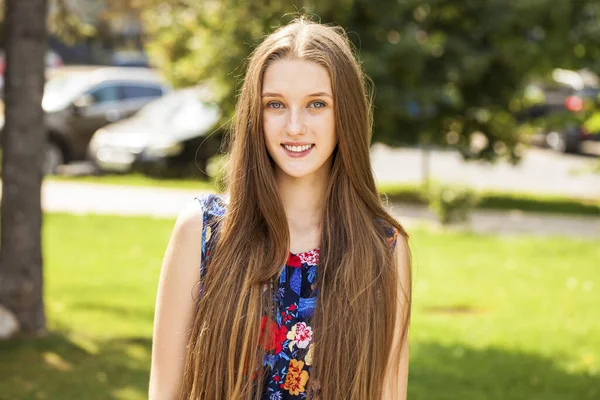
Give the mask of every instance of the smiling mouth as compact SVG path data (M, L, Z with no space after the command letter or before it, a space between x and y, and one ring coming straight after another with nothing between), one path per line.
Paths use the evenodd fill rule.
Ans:
M282 147L289 156L294 157L302 157L307 155L311 152L315 145L314 144L310 144L298 146L294 146L283 144L282 143Z
M287 150L295 152L301 152L307 150L315 145L313 144L309 144L297 146L292 145L282 144L283 147Z

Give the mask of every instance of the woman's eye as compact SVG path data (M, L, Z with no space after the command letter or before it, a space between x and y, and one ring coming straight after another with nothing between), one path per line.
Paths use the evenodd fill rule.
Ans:
M283 108L283 104L279 102L271 102L267 104L267 106L268 108L279 109Z
M310 104L310 107L315 108L322 108L326 107L326 104L322 101L315 101Z

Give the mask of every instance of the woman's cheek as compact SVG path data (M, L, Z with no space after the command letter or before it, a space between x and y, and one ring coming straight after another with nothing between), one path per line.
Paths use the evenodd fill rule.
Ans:
M266 130L267 130L273 134L276 134L281 128L285 126L285 117L281 115L273 114L266 114L263 118L263 122Z

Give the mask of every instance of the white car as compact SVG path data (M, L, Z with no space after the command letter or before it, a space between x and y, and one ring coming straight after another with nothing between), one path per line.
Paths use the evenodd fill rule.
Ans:
M171 171L180 176L185 168L204 172L208 159L217 153L220 147L220 133L215 131L215 126L221 116L218 106L211 101L210 93L204 87L193 87L174 91L147 105L132 117L99 129L93 136L89 146L89 157L102 172L127 172L138 169L144 172L155 171Z

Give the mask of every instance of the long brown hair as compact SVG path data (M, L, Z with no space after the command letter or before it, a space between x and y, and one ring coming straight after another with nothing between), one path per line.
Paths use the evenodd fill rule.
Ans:
M375 184L370 164L369 147L372 132L371 97L366 88L366 78L355 58L347 37L341 28L327 26L299 18L268 36L253 52L238 101L232 130L227 187L229 202L207 270L187 353L181 399L248 399L260 397L263 383L262 364L265 350L261 347L261 319L266 312L274 319L272 288L288 256L290 241L286 214L276 186L272 161L267 153L262 124L261 90L265 71L272 62L281 59L301 59L319 64L329 72L334 98L335 130L338 137L322 217L321 248L317 284L319 295L312 323L315 334L313 362L309 385L318 386L320 399L379 399L386 366L399 360L400 348L392 349L396 312L399 304L397 267L391 247L386 239L385 228L393 227L404 237L407 233L385 210ZM409 310L403 310L403 339L407 334ZM404 302L410 302L410 292L408 288Z

